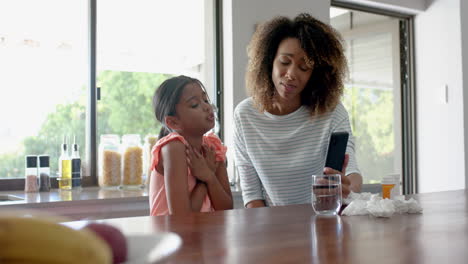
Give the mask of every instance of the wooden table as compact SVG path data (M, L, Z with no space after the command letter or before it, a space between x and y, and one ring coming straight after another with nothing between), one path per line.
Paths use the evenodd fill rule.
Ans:
M181 249L169 259L166 263L380 263L468 263L468 254L467 193L463 190L418 195L414 196L421 204L424 210L422 214L397 214L389 218L376 218L369 216L320 217L315 215L310 205L298 205L266 208L230 210L211 213L198 213L183 217L174 216L160 217L138 217L103 220L120 227L128 234L168 231L177 233L184 240Z

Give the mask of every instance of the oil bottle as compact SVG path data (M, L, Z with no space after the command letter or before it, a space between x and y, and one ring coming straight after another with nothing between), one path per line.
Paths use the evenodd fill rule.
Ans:
M60 176L58 180L59 180L59 188L62 190L71 190L72 185L71 178L71 160L68 151L67 140L65 136L64 139L62 146L61 144L61 154L59 158L59 172Z

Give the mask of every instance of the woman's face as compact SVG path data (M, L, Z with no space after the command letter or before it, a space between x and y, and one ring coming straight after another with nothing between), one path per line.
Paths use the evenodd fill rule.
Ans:
M274 83L279 102L284 101L295 103L300 102L300 96L312 74L313 61L311 62L305 52L301 47L299 40L295 38L286 38L280 42L275 58L273 62L272 77L273 83Z
M184 88L179 102L176 106L176 110L179 127L184 133L195 134L203 134L213 128L215 123L215 118L212 106L207 95L201 87L196 83L189 83Z

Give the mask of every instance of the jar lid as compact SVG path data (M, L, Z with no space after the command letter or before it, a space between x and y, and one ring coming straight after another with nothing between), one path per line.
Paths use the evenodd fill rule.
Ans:
M49 161L50 163L50 157L47 155L42 155L40 156L39 157L39 167L44 168L44 167L48 167L50 166Z
M147 144L151 146L152 146L157 142L158 138L158 136L157 135L153 135L147 134L149 135L146 135L144 140L145 142L145 144Z
M122 136L122 142L124 142L136 144L140 144L141 138L139 134L126 134Z
M36 155L29 155L25 157L26 165L27 168L33 168L37 167L37 163L38 159Z
M101 144L102 142L109 143L118 144L120 143L120 139L119 135L115 134L102 134L100 137Z
M145 136L145 141L157 140L158 139L158 135L148 134Z
M118 139L119 137L119 135L115 134L103 134L99 137L104 138Z

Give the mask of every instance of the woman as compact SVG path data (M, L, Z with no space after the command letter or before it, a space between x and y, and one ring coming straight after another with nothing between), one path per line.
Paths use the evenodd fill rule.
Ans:
M246 76L246 86L251 97L246 99L237 106L234 115L235 127L234 140L236 167L240 177L244 203L248 208L292 204L311 203L311 174L331 174L338 173L342 175L342 191L345 198L351 191L356 192L360 191L362 180L354 155L354 144L347 112L340 101L343 91L343 81L346 71L346 60L339 35L334 29L307 14L301 14L292 20L285 17L277 17L259 26L253 36L248 48L249 61ZM342 172L324 167L326 153L331 132L346 131L350 134Z

